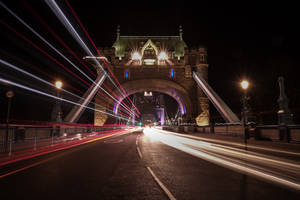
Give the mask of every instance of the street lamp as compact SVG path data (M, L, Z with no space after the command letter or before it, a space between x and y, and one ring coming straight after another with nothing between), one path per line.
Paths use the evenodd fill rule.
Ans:
M62 120L62 116L61 105L61 101L59 98L57 101L57 115L56 120L57 122L61 122ZM63 83L62 82L58 80L59 81L56 81L55 85L57 89L57 97L60 98L61 98L60 91L62 87Z
M55 85L57 89L61 89L63 84L62 83L61 81L57 81L56 80Z
M57 99L56 99L54 107L52 113L51 120L57 122L61 122L62 120L61 102L60 97L61 99L61 96L60 91L63 85L62 81L59 81L59 80L55 82L56 92Z
M241 87L246 91L249 85L249 82L247 80L243 80L241 83Z
M8 99L7 117L6 122L6 128L5 143L5 151L7 151L8 140L9 130L9 123L10 117L11 105L11 101L14 95L14 92L11 90L10 90L6 92L6 96ZM12 138L11 139L12 141Z
M247 150L247 140L249 136L248 121L246 113L248 112L247 105L247 101L248 99L247 94L247 90L249 86L249 82L247 80L243 80L242 82L241 80L241 84L240 82L242 88L244 92L242 100L242 107L243 105L242 112L242 118L244 130L244 141L245 147Z

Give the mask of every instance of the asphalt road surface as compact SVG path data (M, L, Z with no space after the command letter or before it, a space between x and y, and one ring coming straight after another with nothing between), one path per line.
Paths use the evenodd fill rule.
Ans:
M298 163L275 161L270 156L260 160L261 154L252 154L226 147L210 145L203 142L194 140L188 141L184 138L163 132L154 131L138 132L104 139L70 149L38 157L6 166L0 169L0 181L1 199L133 199L156 199L160 200L167 199L263 199L290 199L299 199L300 193L297 189L299 182ZM261 176L263 172L269 176ZM280 169L287 173L280 173Z

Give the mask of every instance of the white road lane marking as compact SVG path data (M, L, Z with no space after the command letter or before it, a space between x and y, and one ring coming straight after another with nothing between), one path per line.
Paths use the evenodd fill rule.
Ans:
M176 199L172 194L166 187L158 178L151 169L150 167L147 167L148 170L154 179L158 184L161 188L166 194L170 200L176 200Z
M139 135L136 139L136 143L138 155L139 155L140 159L142 159L142 157L143 157L138 144Z
M142 160L142 155L140 150L138 146L137 149L140 159L141 158Z

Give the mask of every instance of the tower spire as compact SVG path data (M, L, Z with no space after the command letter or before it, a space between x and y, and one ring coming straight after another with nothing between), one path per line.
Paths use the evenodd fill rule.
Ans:
M179 32L180 40L184 40L183 39L182 37L183 33L182 25L179 25Z
M120 25L118 25L117 28L117 40L119 40L120 36Z

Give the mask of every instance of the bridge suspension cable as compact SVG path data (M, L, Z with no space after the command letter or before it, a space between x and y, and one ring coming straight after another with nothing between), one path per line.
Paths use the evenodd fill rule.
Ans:
M224 119L226 121L230 123L241 123L241 122L238 118L225 103L217 94L209 85L201 76L198 72L193 72L193 77L196 82L198 85L210 100L222 116Z

